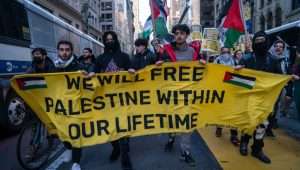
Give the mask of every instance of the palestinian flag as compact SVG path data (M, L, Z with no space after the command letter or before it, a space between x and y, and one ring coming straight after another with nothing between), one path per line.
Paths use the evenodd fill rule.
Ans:
M154 29L157 38L161 38L162 39L168 36L168 30L166 25L167 21L167 17L169 14L166 0L149 0L150 4L152 20L153 20L152 22L155 27Z
M18 86L21 90L27 90L36 89L47 88L47 84L44 78L45 77L27 77L25 78L18 78L16 79Z
M143 31L140 36L141 38L148 39L150 36L153 30L152 20L151 16L149 16L144 25Z
M226 15L222 18L220 26L220 33L221 45L225 47L232 48L233 48L235 43L239 40L240 35L244 34L245 32L245 28L242 10L241 5L242 5L240 0L230 0L226 6L229 8L224 7L226 11L222 13Z
M256 78L254 77L252 77L241 75L228 72L226 72L224 78L223 82L232 84L238 86L243 87L249 89L253 89L254 85L255 87Z

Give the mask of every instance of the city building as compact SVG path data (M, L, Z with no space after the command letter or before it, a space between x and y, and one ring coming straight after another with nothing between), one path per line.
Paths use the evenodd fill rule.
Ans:
M80 30L88 34L97 40L101 41L101 35L102 35L99 22L100 10L100 0L57 0L53 1L37 0L33 0L33 2L41 7L46 10L55 15L66 22Z
M133 5L132 1L128 0L57 0L53 1L37 0L33 0L33 2L48 11L57 16L66 22L88 34L97 40L102 41L101 39L104 31L114 30L118 35L120 40L121 46L124 51L131 53L132 49L132 45L134 30L134 25L129 23L134 23Z
M180 4L181 0L171 0L170 3L170 7L169 22L169 28L170 28L178 23L181 15L180 6Z
M34 3L38 5L42 8L53 14L78 29L82 30L83 26L81 11L81 5L80 0L58 0L54 1L36 0L32 0Z
M133 24L133 20L134 14L133 16L132 2L129 0L101 0L101 5L100 3L101 8L100 12L101 16L101 21L100 23L102 32L109 31L114 31L118 34L122 50L127 52L131 54L133 50L132 47L134 27Z
M171 0L170 9L170 13L169 24L170 26L174 25L180 21L181 19L181 23L187 24L192 27L192 31L200 31L204 27L214 27L214 1L212 0Z
M262 30L266 30L294 21L299 20L300 16L300 1L298 0L291 0L287 1L281 0L255 0L254 5L254 22L255 20L254 29L256 31Z
M132 9L133 7L134 21L134 39L137 39L138 38L138 34L142 32L143 30L143 26L140 20L140 0L133 0L132 3L133 1L133 5Z
M198 16L197 14L200 10L200 24L202 27L203 28L210 28L215 26L214 18L215 20L214 13L215 15L214 8L214 0L203 0L199 1L200 0L194 0L192 1L196 1L200 2L197 5L196 10L193 10L193 16L195 12L195 15ZM197 17L196 17L192 19L194 20L192 21L197 20ZM194 6L193 4L192 9Z

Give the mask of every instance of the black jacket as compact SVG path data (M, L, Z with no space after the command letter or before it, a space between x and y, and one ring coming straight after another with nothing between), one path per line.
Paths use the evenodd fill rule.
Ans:
M53 62L52 61L49 57L46 57L45 60L45 67L42 69L38 68L33 62L32 66L28 69L27 73L50 73L55 71L55 67Z
M121 50L117 50L117 51L110 52L108 51L104 52L104 53L97 57L95 65L95 69L93 70L97 73L100 73L105 72L106 69L110 61L113 59L116 64L120 69L127 70L130 68L131 68L131 64L130 60L129 55L125 53L120 51Z
M137 70L141 69L147 66L148 65L156 64L154 63L158 60L157 59L156 55L149 50L148 49L142 54L138 54L134 55L132 62L132 67Z
M266 54L266 56L255 56L255 54L254 53L251 53L244 55L240 62L240 65L244 65L247 68L262 71L273 73L281 74L283 73L281 67L279 60L274 59L274 57L269 53Z

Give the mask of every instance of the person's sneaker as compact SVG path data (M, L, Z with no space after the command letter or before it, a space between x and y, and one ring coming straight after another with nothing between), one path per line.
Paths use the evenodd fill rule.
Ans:
M238 138L236 137L238 136L232 136L230 140L233 145L235 146L239 146L240 142Z
M270 164L271 162L271 160L267 157L269 156L267 156L262 152L264 151L259 151L261 152L253 152L250 154L254 157L267 164Z
M77 163L73 163L71 170L81 170L80 164Z
M133 168L132 169L132 164L129 156L128 153L124 155L122 155L122 160L121 161L122 165L122 169L125 170L132 170Z
M216 137L221 137L222 135L222 128L217 128L216 131Z
M271 137L277 137L275 135L271 129L267 129L266 132L266 136Z
M193 167L196 166L196 163L194 159L190 153L191 152L185 151L181 154L180 160L181 160L188 164L188 165Z
M165 152L171 152L173 148L174 140L170 140L170 138L165 146Z
M72 159L72 150L67 149L64 156L63 161L67 163L68 161L69 163Z
M241 142L240 145L240 154L243 156L247 156L248 154L248 144L244 142Z
M112 161L112 162L117 160L119 158L120 154L120 148L113 148L112 152L110 156L110 161Z

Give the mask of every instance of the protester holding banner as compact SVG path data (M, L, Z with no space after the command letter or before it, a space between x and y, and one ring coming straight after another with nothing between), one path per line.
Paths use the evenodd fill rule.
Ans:
M84 48L83 50L83 54L84 55L80 56L79 61L83 66L85 71L90 72L88 73L94 72L94 67L95 59L96 61L94 54L93 56L93 52L91 48Z
M59 42L58 42L57 46L58 54L57 60L55 62L55 67L56 67L54 72L71 72L83 70L83 67L76 58L73 54L73 45L72 43L68 41L63 40ZM64 142L64 146L68 149L67 150L64 160L66 162L68 162L72 160L73 164L72 166L72 170L80 170L81 168L79 163L81 158L81 150L82 149L73 147L70 143L66 142Z
M32 65L27 72L28 73L49 73L54 71L54 65L50 58L47 55L47 51L43 48L36 48L31 51L32 56ZM36 152L41 141L39 140L39 136L40 136L44 133L46 129L42 122L38 121L36 122L38 123L33 124L33 127L32 127L34 130L33 134L32 139L30 142L31 147L30 147L28 152L25 157L28 160L32 160L37 153ZM50 145L53 143L53 138L49 135L47 138Z
M145 66L155 64L155 63L157 59L156 55L149 50L148 47L148 40L146 39L137 39L135 42L136 53L133 58L132 63L132 67L137 70L138 70L145 67Z
M284 109L285 111L288 107L288 103L290 103L292 96L292 86L291 82L289 82L282 91L282 92L275 105L273 113L269 116L268 121L269 119L269 124L267 129L266 132L266 136L275 137L275 136L272 129L274 129L278 128L277 118L277 114L281 108L280 107L280 103L282 99L285 107ZM290 63L289 59L290 57L285 53L286 47L286 46L285 42L281 40L276 40L273 44L270 50L271 53L275 60L277 60L279 64L278 68L279 67L281 74L289 74L290 72L290 67L289 69Z
M239 65L241 58L242 60L243 54L242 50L236 50L234 53L233 57L235 64L235 65Z
M268 72L281 74L282 72L280 67L280 63L276 60L274 58L268 51L268 38L265 32L261 31L256 33L255 34L253 38L253 53L248 54L242 59L240 64L246 67L247 68L264 71ZM263 139L269 122L266 119L266 121L261 124L262 125L257 126L256 130L254 133L253 138L254 136L254 141L252 147L252 156L253 156L265 163L271 163L271 161L268 156L264 154L263 149L264 143ZM248 144L251 137L250 135L246 134L244 134L241 138L240 151L241 155L247 156L248 152Z
M95 73L114 72L123 71L127 70L131 72L135 72L134 71L131 67L131 63L129 57L129 55L121 51L120 46L120 44L116 33L112 31L104 32L103 39L105 47L104 49L104 53L97 57L95 67ZM110 160L112 161L116 161L120 155L121 153L121 159L122 167L124 170L128 170L132 169L132 166L131 161L129 155L129 138L122 138L122 139L115 141L111 142L112 146L113 146L113 150L110 156Z
M161 64L164 61L173 62L180 61L199 60L199 50L197 51L192 47L188 45L187 40L187 39L190 34L190 30L188 26L184 24L178 24L173 27L172 32L175 36L175 42L168 44L164 45L164 52L161 58L162 60L158 61L157 64ZM180 134L180 138L181 154L181 159L191 166L195 166L196 164L194 158L192 157L191 150L191 133L187 133L183 134ZM165 151L171 151L173 147L173 145L175 141L175 134L170 134L169 137L168 141L165 147Z
M50 58L47 55L47 53L45 49L41 48L34 48L32 52L32 65L27 72L30 73L48 73L53 71L54 69L54 65Z
M226 47L222 47L221 50L221 55L220 55L215 59L214 63L216 64L220 64L228 66L235 66L235 60L231 54L230 53L230 49ZM230 140L233 145L238 146L240 142L238 139L238 131L235 129L231 129L230 132L231 135ZM221 127L217 127L216 132L216 137L221 137L222 135L222 129Z
M296 55L295 62L293 66L293 75L294 73L297 77L296 76L296 81L294 83L294 97L295 101L298 114L298 119L300 122L300 79L299 81L300 73L300 46L298 46L296 51Z

